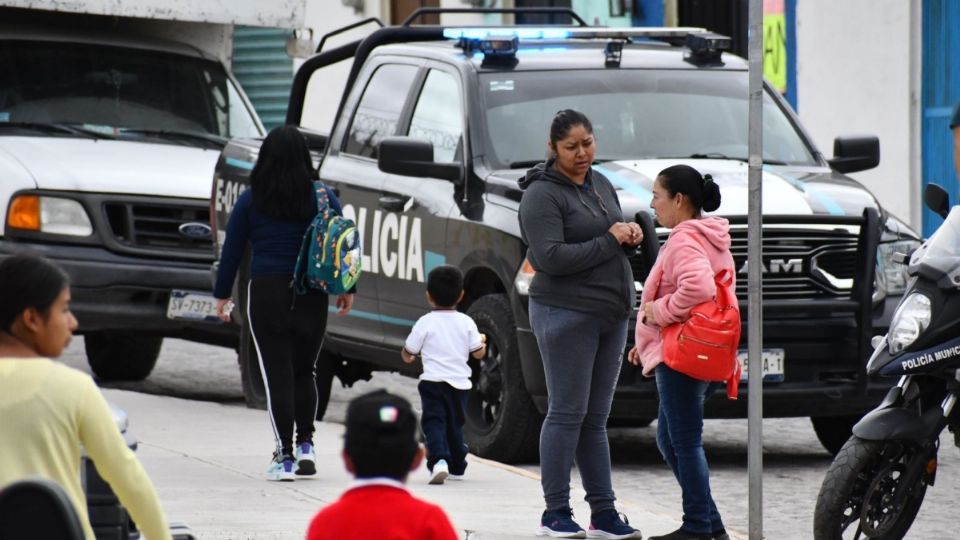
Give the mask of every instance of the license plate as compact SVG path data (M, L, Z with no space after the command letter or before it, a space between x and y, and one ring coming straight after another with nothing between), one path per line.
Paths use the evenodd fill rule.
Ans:
M763 380L766 382L780 382L784 381L785 353L783 349L764 349L762 352L762 364ZM748 380L748 367L747 358L748 354L746 350L740 350L738 353L738 360L742 366L741 379L743 381Z
M221 320L217 317L216 305L217 301L212 295L205 293L180 290L172 290L169 298L167 310L167 318L172 319L182 319L200 321L207 321L216 322Z

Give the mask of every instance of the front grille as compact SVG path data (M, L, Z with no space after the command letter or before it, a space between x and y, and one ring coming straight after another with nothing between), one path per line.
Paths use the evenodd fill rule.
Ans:
M111 201L103 204L107 220L115 241L121 246L127 248L180 255L202 255L208 257L212 254L212 240L209 234L202 236L186 234L181 231L183 225L193 223L201 226L184 228L196 230L209 226L209 207L203 203L180 203L176 204L145 202L131 202Z
M803 300L849 298L857 269L857 253L858 233L848 226L833 228L765 227L763 231L762 246L764 272L762 283L764 298ZM737 271L737 297L743 299L747 298L747 229L742 227L731 227L731 250ZM644 282L648 270L640 255L631 259L635 280ZM666 239L666 235L661 235L661 245Z

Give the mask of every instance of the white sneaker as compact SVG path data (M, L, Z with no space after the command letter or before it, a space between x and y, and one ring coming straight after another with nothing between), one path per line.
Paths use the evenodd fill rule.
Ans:
M436 485L443 484L445 479L449 476L449 470L447 462L442 459L435 463L430 477L429 484Z

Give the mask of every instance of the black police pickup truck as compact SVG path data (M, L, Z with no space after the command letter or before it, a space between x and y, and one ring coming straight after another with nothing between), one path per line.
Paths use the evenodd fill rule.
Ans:
M399 350L414 321L430 309L424 300L424 279L431 268L444 263L458 265L465 274L466 297L461 307L489 337L488 357L475 364L466 431L472 453L508 462L536 456L539 427L547 402L541 359L528 321L526 292L533 274L520 237L517 214L521 193L516 182L530 166L545 158L548 125L557 109L578 108L592 119L597 141L597 168L615 184L625 213L643 226L647 240L633 262L637 294L667 232L652 221L649 206L654 175L669 165L685 162L714 177L722 187L723 203L716 213L731 219L734 256L741 275L737 290L746 314L748 63L723 51L729 39L694 28L604 28L577 26L466 28L409 25L381 28L362 40L314 55L298 69L286 121L299 126L311 80L322 81L319 68L354 57L330 137L303 129L319 161L319 178L337 189L346 215L357 222L363 236L363 277L351 316L331 319L317 382L328 391L334 365L415 373L401 363ZM851 424L883 396L884 386L867 380L864 370L871 335L884 332L896 301L905 286L904 269L893 261L893 254L917 245L918 234L879 206L874 196L845 173L868 169L879 163L879 141L874 137L836 138L833 159L825 159L779 94L767 86L763 96L763 294L764 413L769 417L810 416L821 443L834 453L849 436ZM236 139L223 150L215 173L212 203L219 240L237 194L245 187L260 141ZM657 416L656 385L624 362L611 412L611 425L645 425ZM239 358L249 403L262 403L262 384L245 328ZM741 400L729 402L720 391L705 404L707 417L746 417L746 386L741 386Z

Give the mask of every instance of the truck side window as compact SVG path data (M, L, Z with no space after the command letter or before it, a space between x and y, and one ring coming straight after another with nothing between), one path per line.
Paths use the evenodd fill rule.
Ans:
M396 134L397 126L408 92L417 73L417 67L411 65L393 64L386 64L376 70L366 87L353 119L343 152L349 154L376 159L378 142L384 137Z
M411 121L409 136L432 142L434 147L434 158L436 162L452 162L457 160L457 150L463 134L461 101L457 81L451 74L437 70L430 70L418 99Z

